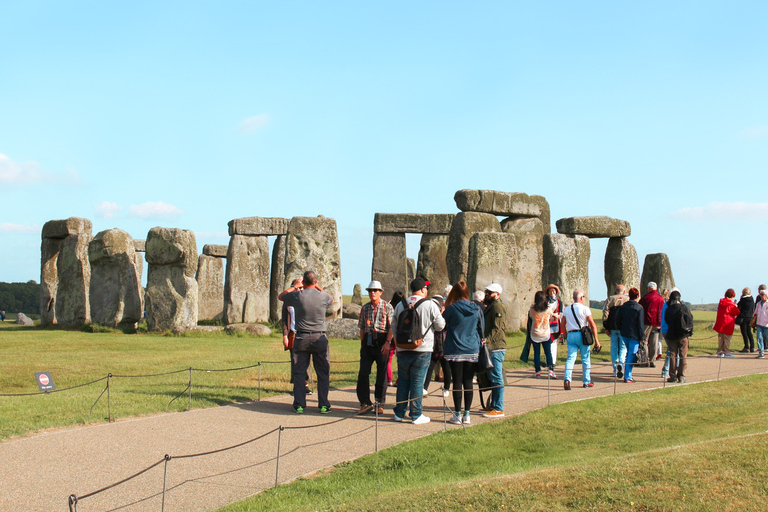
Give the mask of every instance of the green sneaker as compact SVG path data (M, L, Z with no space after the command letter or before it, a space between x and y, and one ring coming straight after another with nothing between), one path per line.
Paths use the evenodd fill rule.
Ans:
M329 406L321 406L320 409L320 413L323 414L329 414L331 411L331 407Z
M304 412L304 408L300 406L296 406L294 409L294 412L297 414L303 414Z

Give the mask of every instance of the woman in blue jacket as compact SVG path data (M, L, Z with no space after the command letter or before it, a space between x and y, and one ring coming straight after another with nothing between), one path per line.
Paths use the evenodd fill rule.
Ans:
M473 399L473 387L474 365L477 361L484 330L484 321L482 311L477 304L469 300L469 292L465 282L461 281L454 285L446 299L446 308L443 315L446 322L444 348L444 356L450 366L453 385L454 414L449 421L454 424L470 424L470 410ZM464 407L462 411L462 397Z
M643 337L645 328L643 319L644 315L644 309L637 301L640 294L637 288L632 288L629 292L629 301L618 308L614 326L620 331L622 339L627 347L627 353L626 370L624 376L624 383L630 383L634 382L633 375L634 364L636 363L640 341Z

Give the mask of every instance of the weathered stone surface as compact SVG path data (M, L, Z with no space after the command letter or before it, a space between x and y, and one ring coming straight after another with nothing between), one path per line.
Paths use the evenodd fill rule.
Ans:
M413 258L407 258L406 261L407 271L406 276L407 274L407 282L409 283L416 278L416 264Z
M41 245L41 294L40 303L41 325L51 325L56 323L55 312L55 305L58 286L58 276L57 263L61 241L62 240L43 237Z
M259 297L255 292L248 291L246 293L246 297L243 309L243 322L249 324L256 323L259 315L259 309L263 302L263 297Z
M504 299L509 311L513 308L519 308L520 326L510 325L510 329L525 328L527 323L527 312L529 307L533 302L536 291L542 290L543 254L543 235L548 232L543 223L540 219L505 219L502 223L502 228L505 232L515 234L517 249L517 299L516 304L508 298Z
M231 324L224 327L225 332L232 334L238 332L245 332L251 335L263 337L271 335L271 329L265 325L257 323L242 323L240 324Z
M18 314L17 312L17 318L15 323L19 325L30 326L34 324L33 320L31 319L23 313L19 312Z
M669 260L668 255L664 253L655 253L646 255L643 268L642 275L640 282L641 286L640 290L641 296L646 294L647 288L647 284L652 281L657 283L659 292L665 289L671 289L675 287L675 283Z
M542 235L550 232L549 227L544 225L541 219L537 218L528 218L522 217L516 218L510 217L501 221L501 227L503 232L519 234L526 233Z
M208 256L222 258L226 258L228 249L228 245L215 245L207 244L203 246L202 254Z
M349 318L353 319L358 320L362 307L361 305L349 303L345 303L342 307L342 318Z
M137 252L146 252L146 240L138 240L134 239L133 241L134 247L134 251Z
M561 289L561 299L565 305L573 303L572 293L576 289L581 290L585 296L585 304L589 304L589 287L588 266L590 254L589 238L581 235L545 234L543 238L543 284L555 284Z
M197 246L194 234L189 230L156 227L149 230L146 241L146 259L149 264L145 303L147 315L147 326L150 331L181 329L190 329L196 327L198 318L198 285L194 277L198 264Z
M636 286L639 290L640 280L639 262L637 253L633 245L624 237L609 238L604 260L604 269L607 294L608 297L614 294L615 287L619 284L624 284L628 290Z
M342 339L359 339L359 330L356 319L344 318L340 318L327 321L327 335L329 338Z
M458 208L465 212L479 212L502 216L525 217L539 217L549 229L550 217L548 201L542 196L531 196L527 194L486 190L476 190L464 189L456 192L454 198Z
M449 237L447 235L433 234L422 234L416 270L416 275L425 276L431 281L428 290L428 295L442 294L445 288L449 283L446 259L448 248ZM390 295L387 300L392 296Z
M89 294L91 321L96 324L110 327L125 328L135 327L142 317L142 308L140 274L136 266L135 250L133 240L125 231L116 228L98 233L89 243L88 252L91 268L90 292Z
M279 294L285 289L281 287L285 281L285 258L286 240L284 235L278 235L275 240L272 251L270 279L269 304L270 309L269 312L271 321L275 322L280 321L282 313L282 303L278 298Z
M316 273L320 286L333 297L334 303L329 309L329 313L332 318L339 318L341 314L342 295L340 265L339 245L336 220L319 216L317 217L293 217L290 222L286 239L285 278L285 290L290 284L289 280L295 275L301 276L306 270L312 270Z
M139 285L139 290L140 302L141 306L142 318L145 310L145 290L142 284L143 276L144 258L143 253L134 251L134 265L136 269L137 276ZM134 246L135 249L135 243Z
M469 242L474 233L485 232L501 232L501 227L497 218L490 213L462 212L455 216L451 229L446 258L449 280L451 284L467 279L469 246Z
M203 254L199 257L196 278L198 285L198 321L207 320L219 320L223 319L224 313L224 266L221 258Z
M65 326L73 326L85 324L91 321L90 313L89 294L91 271L88 255L88 247L92 237L89 232L76 235L70 235L62 240L57 260L57 270L59 278L56 295L55 306L55 313L56 323Z
M372 280L381 281L384 297L391 297L397 290L405 294L408 287L407 281L406 242L405 233L391 234L374 233L373 242Z
M225 326L219 325L200 325L196 327L188 330L188 331L199 332L205 332L209 333L214 332L221 332L225 330Z
M516 235L509 233L482 232L474 234L470 240L469 247L469 260L467 280L470 295L478 290L482 290L489 284L495 282L502 286L502 299L507 307L508 323L507 330L518 330L521 322L521 309L518 305L517 290L518 258Z
M228 223L230 236L237 235L257 236L286 235L290 220L283 218L248 217L233 220Z
M351 303L353 304L362 305L361 285L359 283L354 285L352 298L351 299Z
M251 302L255 309L252 321L267 321L269 317L269 252L268 241L265 236L255 236L233 235L230 240L227 256L225 284L224 289L225 311L225 319L228 324L244 322L244 309L248 292L255 294Z
M374 219L374 233L408 233L449 234L455 214L419 214L403 213L399 214L383 213L376 213Z
M559 219L556 223L557 232L562 234L571 235L580 235L587 236L591 238L602 238L625 237L630 236L631 230L629 222L604 216L585 216L581 217L574 217Z
M92 232L92 224L90 220L82 218L72 217L62 220L52 220L45 223L42 230L42 238L49 238L62 239L72 235L86 234L90 236Z

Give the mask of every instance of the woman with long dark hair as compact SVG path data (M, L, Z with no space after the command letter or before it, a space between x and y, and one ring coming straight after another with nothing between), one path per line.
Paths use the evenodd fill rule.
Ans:
M452 288L446 299L446 308L443 315L446 322L444 348L444 356L450 365L453 388L454 412L449 421L454 424L470 424L470 410L473 398L473 387L474 365L478 360L478 355L484 332L484 319L480 307L469 299L469 291L465 282L459 281Z
M530 334L534 352L535 377L541 377L541 361L540 354L543 348L550 377L555 378L554 369L554 365L549 347L549 343L551 343L550 320L554 313L557 304L548 302L547 294L543 291L536 291L534 298L534 303L529 310L530 326Z

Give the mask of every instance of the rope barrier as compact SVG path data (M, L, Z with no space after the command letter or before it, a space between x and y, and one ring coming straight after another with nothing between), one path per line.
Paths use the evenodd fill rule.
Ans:
M0 394L0 396L7 397L30 396L38 395L51 394L66 391L83 387L95 384L109 378L110 377L106 376L90 382L65 388L63 388L47 391L43 391L28 393L8 393Z

